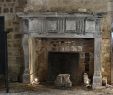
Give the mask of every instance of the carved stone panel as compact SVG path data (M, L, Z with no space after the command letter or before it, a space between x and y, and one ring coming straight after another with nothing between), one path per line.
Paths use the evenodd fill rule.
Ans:
M66 32L76 32L76 22L73 20L66 20Z
M34 20L29 20L29 32L36 32L40 33L44 31L42 30L43 28L43 20L41 19L32 19Z
M47 20L47 28L48 32L57 32L58 28L57 20Z
M86 23L85 31L88 32L95 32L96 30L95 29L95 25L96 27L95 21L90 20L86 20L86 21L85 25Z

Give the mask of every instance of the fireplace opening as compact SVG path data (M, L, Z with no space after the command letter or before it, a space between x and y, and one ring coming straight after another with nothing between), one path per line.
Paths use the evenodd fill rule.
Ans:
M79 67L80 55L79 53L71 52L49 52L48 55L48 77L47 81L50 83L54 83L55 79L56 79L57 75L62 74L70 74L70 78L73 84L77 84L80 83L79 78L81 78L77 76L79 76Z

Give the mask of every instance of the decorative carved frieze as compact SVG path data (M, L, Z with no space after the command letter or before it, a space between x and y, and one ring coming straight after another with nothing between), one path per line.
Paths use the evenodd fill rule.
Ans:
M97 29L101 27L99 25L100 23L99 18L95 16L86 14L77 14L77 13L73 15L65 14L66 15L62 14L53 15L47 14L40 14L35 17L35 15L33 16L31 16L31 14L28 16L24 15L26 16L20 15L21 16L24 18L27 18L28 20L29 25L28 30L29 30L28 33L35 37L64 37L68 38L66 37L73 38L95 38L93 37L101 34L99 33L100 32L96 33L94 33L100 29Z

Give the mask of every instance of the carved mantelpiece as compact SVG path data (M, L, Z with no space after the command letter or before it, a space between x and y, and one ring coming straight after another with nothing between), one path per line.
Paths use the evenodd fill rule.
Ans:
M64 13L60 14L56 13L52 13L38 14L26 14L18 13L18 16L22 18L27 20L28 22L29 30L28 28L29 32L28 30L27 34L28 32L31 37L39 37L52 38L50 37L59 38L94 38L95 34L94 36L96 29L95 28L96 24L95 22L98 17L97 15L94 15L83 13L68 14Z
M101 65L100 59L101 43L101 39L100 22L100 17L97 15L85 13L78 13L72 14L62 13L42 13L44 14L32 13L34 14L30 13L26 14L22 13L18 13L18 16L22 18L23 20L23 35L25 32L25 36L27 32L28 38L28 39L32 40L28 42L33 42L34 37L35 38L50 38L48 39L55 38L57 39L64 38L72 39L77 38L79 39L84 38L90 38L94 39L94 69L93 84L93 88L95 88L102 85ZM26 65L25 66L25 70L29 70L28 65L32 64L30 62L26 62L30 59L25 58L25 64L28 64ZM26 50L24 50L24 54L26 57ZM24 35L23 40L23 42L26 38ZM23 49L26 48L25 44L24 46L23 44ZM33 54L29 53L29 57L30 56ZM32 47L31 45L30 47ZM28 80L30 80L29 78ZM29 48L29 45L28 46Z

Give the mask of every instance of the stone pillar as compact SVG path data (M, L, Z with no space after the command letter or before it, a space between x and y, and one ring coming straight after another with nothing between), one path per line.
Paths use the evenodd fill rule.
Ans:
M101 31L100 33L100 27L99 29L100 25L99 27L99 22L97 19L96 24L96 28L94 42L94 69L93 82L93 89L97 89L97 88L102 86L102 80L101 67L102 69L101 62L101 56L100 58L101 52L101 39L102 39L100 35Z
M22 44L24 53L24 68L23 81L25 83L30 83L30 79L29 68L29 54L28 41L28 35L26 34L25 33L22 40Z
M29 36L28 32L29 34L28 27L28 20L27 19L23 19L21 24L22 28L22 31L24 35L23 36L22 43L24 54L24 68L23 81L25 83L30 83L30 79L29 68L29 49L28 42Z
M99 87L102 86L102 81L101 68L101 62L100 58L101 50L101 38L95 38L94 45L95 45L94 54L94 70L93 83L93 87L94 89Z
M36 69L35 60L35 53L34 55L35 51L35 39L31 37L29 39L29 67L30 71L29 69L30 73L30 83L33 83L35 79L35 73L36 75L35 67Z

